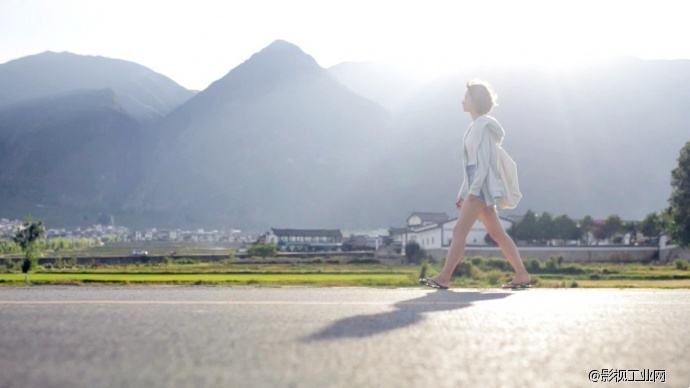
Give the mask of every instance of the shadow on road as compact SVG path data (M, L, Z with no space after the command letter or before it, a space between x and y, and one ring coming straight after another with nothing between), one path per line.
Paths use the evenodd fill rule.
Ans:
M469 292L433 291L422 297L400 302L395 304L396 311L370 315L363 315L342 319L336 322L317 333L303 339L304 342L345 338L358 338L370 336L415 324L421 320L424 313L455 310L468 307L477 302L502 298L512 295L512 293L491 293Z

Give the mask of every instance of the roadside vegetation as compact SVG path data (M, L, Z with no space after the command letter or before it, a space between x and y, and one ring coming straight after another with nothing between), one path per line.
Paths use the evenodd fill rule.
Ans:
M155 284L241 286L310 286L321 287L336 286L359 287L419 287L417 281L419 277L432 276L440 271L442 263L431 263L424 258L419 264L404 265L397 261L383 259L340 257L324 257L308 259L284 259L268 258L238 259L231 254L224 260L212 262L202 262L189 258L167 258L161 262L143 260L130 264L103 265L95 261L79 264L73 259L57 260L53 263L35 266L30 282L35 285L53 284L62 285L100 284L121 285ZM547 260L525 259L525 264L535 280L534 287L557 288L592 287L621 288L637 287L648 288L690 288L690 263L681 259L669 264L645 263L566 263L561 256L553 256ZM467 257L461 260L456 269L452 287L495 288L511 279L512 270L504 258ZM0 259L0 285L23 285L25 280L21 270L21 260Z
M42 221L33 221L30 216L27 216L23 224L16 232L13 241L21 250L24 254L24 258L21 263L21 270L25 277L26 283L29 283L28 273L36 266L38 256L40 252L38 244L45 232L45 229Z
M551 256L548 260L524 259L525 266L532 276L535 287L556 288L575 288L580 287L595 288L599 287L606 288L690 288L690 266L687 261L679 260L669 264L658 264L654 262L644 263L580 263L566 262L562 256ZM495 287L512 279L513 271L508 262L502 258L471 257L462 259L455 270L453 285L457 287ZM440 271L441 263L426 271L432 275Z

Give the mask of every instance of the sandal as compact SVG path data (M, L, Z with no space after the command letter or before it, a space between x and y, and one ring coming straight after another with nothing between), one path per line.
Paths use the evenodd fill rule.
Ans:
M435 288L445 290L449 289L448 288L447 286L443 286L431 278L421 278L420 280L419 278L419 283L426 286L431 288Z
M526 289L531 288L531 284L529 282L527 283L518 283L508 282L508 283L501 285L502 289Z

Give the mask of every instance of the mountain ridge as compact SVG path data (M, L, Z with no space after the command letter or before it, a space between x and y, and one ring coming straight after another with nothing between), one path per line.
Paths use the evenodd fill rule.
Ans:
M177 84L169 78L133 62L96 56L86 56L65 52L59 53L47 51L43 53L12 60L0 65L0 106L15 102L86 89L112 89L119 97L123 105L133 117L142 122L152 122L164 116L177 106L195 94Z
M0 163L0 202L12 195L18 219L27 202L16 199L22 195L46 206L63 207L68 214L103 213L149 226L235 227L259 231L277 225L311 228L359 228L401 225L412 208L454 214L455 197L461 183L459 143L470 120L460 106L467 79L482 78L493 84L500 98L493 113L507 130L504 146L517 162L524 199L514 214L532 211L602 218L615 213L626 219L641 219L647 213L664 209L670 188L670 172L687 137L690 61L647 61L627 59L568 72L550 72L521 69L493 69L465 70L425 85L403 100L391 104L391 93L376 93L387 84L405 86L405 80L385 80L375 67L346 66L338 70L352 73L335 76L333 68L325 69L296 45L279 39L251 56L220 79L153 120L136 120L116 87L82 88L31 100L0 104L0 150L22 150L8 139L36 127L44 137L57 139L58 149L35 136L20 160L52 154L51 166L62 171L57 176L36 175L36 170ZM84 131L75 141L74 159L59 159L71 127ZM88 125L103 133L107 141L88 143ZM83 180L70 176L84 168ZM53 109L59 115L48 120L44 117ZM75 115L77 126L70 124L70 113ZM95 144L96 152L89 151L89 144Z

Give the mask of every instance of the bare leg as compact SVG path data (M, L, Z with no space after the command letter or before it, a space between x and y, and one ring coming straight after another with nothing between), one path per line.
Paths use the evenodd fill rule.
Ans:
M453 235L450 247L446 257L444 267L441 273L432 279L443 286L448 286L451 280L452 274L459 261L464 253L467 237L472 227L481 213L483 209L487 207L484 202L471 195L463 203L459 213L458 219L453 230Z
M516 274L512 282L518 284L528 283L531 279L530 275L526 270L517 248L512 238L508 235L500 221L495 209L490 206L486 206L479 215L479 218L487 230L492 239L497 242L504 255L515 270Z

